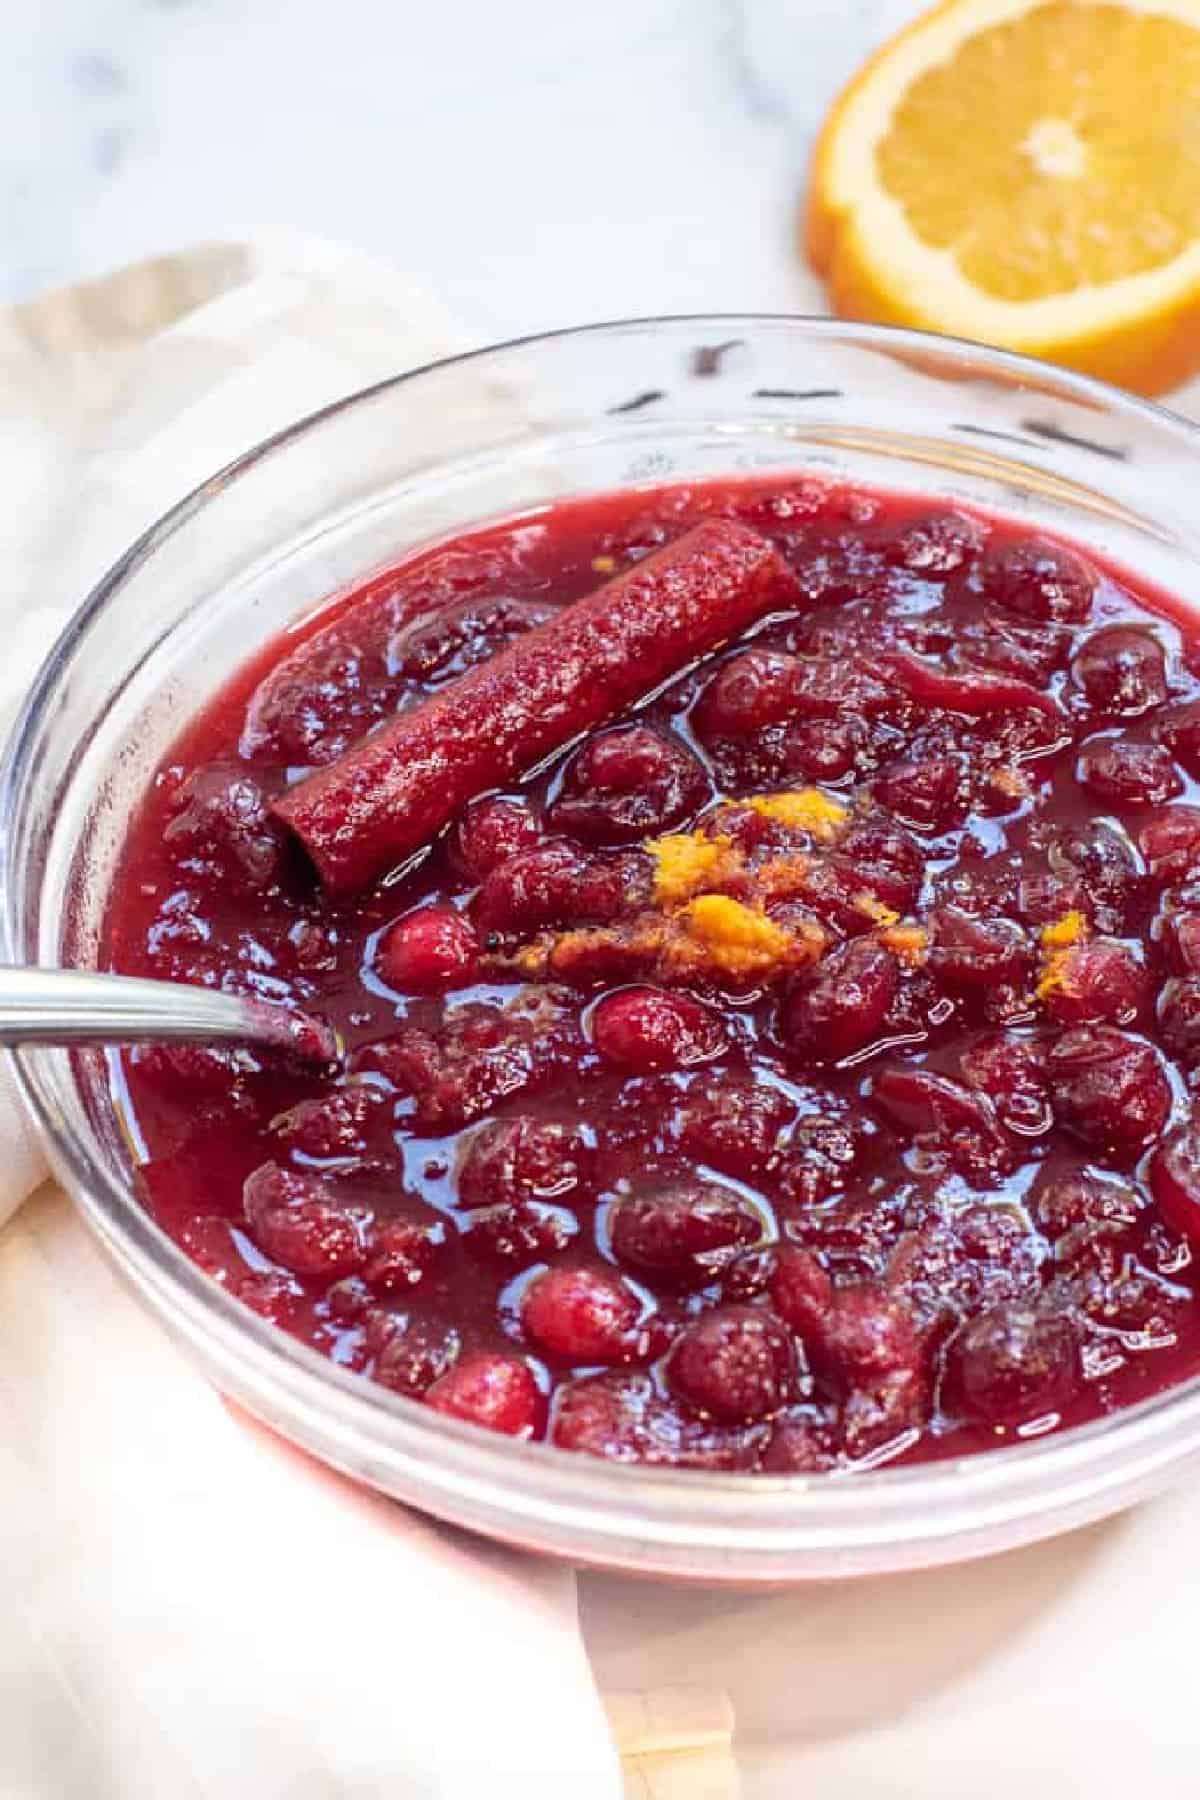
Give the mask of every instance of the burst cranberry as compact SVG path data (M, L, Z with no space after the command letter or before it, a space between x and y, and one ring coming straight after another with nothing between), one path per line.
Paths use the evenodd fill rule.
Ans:
M1168 751L1160 745L1109 738L1085 746L1078 763L1078 779L1095 796L1107 804L1118 807L1162 804L1182 792L1183 783Z
M1060 1025L1095 1023L1126 1024L1135 1018L1146 999L1149 979L1144 964L1129 946L1110 939L1099 938L1072 946L1056 960L1049 978L1040 991L1044 1011Z
M860 722L852 718L807 718L794 721L783 732L780 745L784 775L813 783L838 783L854 772L864 745L864 732Z
M765 1216L743 1196L712 1183L693 1181L662 1187L648 1193L622 1198L613 1208L610 1220L610 1242L617 1260L637 1274L653 1276L688 1285L712 1281L740 1248L759 1242L764 1235Z
M1165 809L1142 825L1138 833L1138 842L1152 879L1161 886L1180 883L1200 873L1200 808L1189 806L1172 806Z
M489 798L476 802L467 809L451 834L450 847L453 860L472 880L482 881L495 869L510 858L537 845L541 834L538 823L525 802L501 798Z
M832 1468L838 1460L832 1424L814 1406L792 1407L775 1421L760 1466L766 1474L816 1474Z
M514 638L553 617L554 607L502 597L497 599L466 599L410 620L395 633L387 647L390 667L411 679L428 679L433 676L459 673L497 652Z
M982 1426L1010 1429L1063 1407L1079 1380L1078 1347L1074 1328L1065 1314L1040 1306L1020 1302L997 1305L977 1315L962 1328L950 1346L947 1368L947 1389L966 1417Z
M751 736L789 717L796 710L797 659L769 651L754 649L729 659L719 670L702 695L695 712L696 727L703 738Z
M1010 612L1031 620L1075 624L1085 623L1090 614L1095 586L1095 575L1083 559L1067 548L1043 538L1034 537L1015 541L994 540L985 550L979 565L980 588L986 599Z
M1117 1228L1124 1232L1134 1228L1145 1204L1134 1187L1119 1178L1092 1170L1074 1170L1050 1180L1037 1191L1031 1203L1031 1210L1041 1230L1053 1241L1078 1230L1100 1226L1107 1230Z
M1044 1057L1039 1046L1031 1040L1008 1033L999 1033L979 1040L964 1053L960 1062L962 1074L970 1085L987 1095L1000 1119L1011 1130L1026 1136L1040 1135L1051 1125L1052 1119Z
M651 988L625 989L600 1001L592 1017L592 1035L597 1051L609 1062L637 1074L659 1069L688 1068L711 1060L725 1049L725 1034L717 1015L693 1000Z
M521 1325L532 1342L549 1355L574 1364L597 1364L625 1362L638 1353L637 1332L641 1309L637 1296L615 1275L600 1269L582 1268L552 1269L536 1277L525 1291L521 1308Z
M673 1392L686 1404L719 1421L732 1424L753 1422L777 1411L791 1398L796 1378L795 1355L788 1333L771 1314L745 1306L726 1306L706 1313L676 1340L666 1363L666 1378Z
M997 1122L987 1098L960 1083L925 1069L894 1068L882 1072L874 1081L871 1095L895 1124L910 1134L920 1152L945 1163L975 1185L985 1185L1010 1170L1014 1159L1012 1147Z
M552 1432L553 1442L563 1449L618 1462L718 1470L752 1469L766 1435L763 1427L725 1426L684 1413L674 1400L661 1394L647 1374L603 1374L565 1384L558 1393Z
M1171 1088L1158 1057L1150 1044L1105 1026L1081 1027L1064 1033L1048 1051L1047 1068L1056 1115L1067 1128L1089 1145L1125 1154L1141 1149L1161 1132L1171 1108Z
M778 1089L724 1073L698 1076L679 1103L675 1123L679 1144L686 1153L738 1178L751 1179L762 1173L778 1149L782 1130L792 1117L793 1107Z
M1200 1061L1200 977L1188 976L1170 979L1160 992L1157 1007L1160 1035L1165 1046L1188 1070L1194 1069Z
M780 1013L780 1033L787 1046L810 1061L837 1061L866 1047L883 1033L888 1013L899 984L899 965L895 956L881 944L863 938L845 945L822 960L811 975L786 998Z
M1200 1128L1193 1117L1174 1129L1156 1150L1150 1165L1150 1185L1156 1201L1170 1225L1195 1247L1200 1247Z
M558 840L518 852L495 867L483 881L474 904L474 917L480 933L511 932L526 935L585 916L592 862L578 847Z
M1031 950L1028 938L1018 925L1006 919L976 919L956 907L943 907L931 914L932 938L927 967L941 984L956 990L992 989L1000 984L1021 981L1029 969Z
M460 1353L461 1341L457 1330L436 1327L431 1322L382 1314L374 1323L378 1346L373 1374L376 1381L395 1392L415 1397L425 1393L434 1382L444 1377L454 1365Z
M366 1150L372 1121L385 1102L385 1094L367 1082L355 1082L334 1090L328 1097L304 1101L274 1119L271 1128L274 1135L294 1151L315 1159L347 1158L362 1155Z
M579 1234L579 1221L569 1209L529 1200L523 1200L482 1207L471 1212L463 1223L461 1240L465 1249L480 1262L498 1269L515 1271L552 1260L571 1244Z
M1064 885L1061 898L1078 904L1099 931L1120 936L1133 918L1142 892L1142 880L1137 859L1128 839L1117 828L1100 820L1066 831L1052 844L1049 854L1051 869ZM1072 910L1072 904L1067 904L1058 912Z
M244 1184L243 1201L247 1222L261 1250L295 1274L331 1281L360 1270L366 1258L367 1226L362 1214L338 1203L326 1185L317 1179L288 1171L269 1161L251 1174Z
M889 561L917 575L939 579L959 570L976 556L984 538L978 522L961 513L947 511L927 514L912 521L887 547L885 553Z
M1171 709L1162 714L1157 721L1156 734L1167 747L1175 759L1193 778L1200 777L1200 701L1192 701Z
M878 802L904 824L925 833L942 833L962 824L968 811L970 796L968 771L962 761L950 757L899 760L882 770L874 791Z
M1148 632L1130 627L1115 626L1091 635L1075 654L1071 664L1071 677L1092 710L1114 716L1133 717L1161 704L1167 693L1165 657L1161 644Z
M199 770L187 779L178 795L177 810L164 831L165 842L191 855L211 860L220 872L256 890L264 889L279 876L283 858L283 832L267 810L267 797L259 783L245 769L213 767Z
M1200 974L1200 909L1187 907L1165 915L1162 927L1162 945L1171 965L1177 972L1187 975Z
M799 1119L786 1146L780 1174L780 1185L786 1209L793 1214L824 1202L866 1174L879 1157L887 1136L874 1118L831 1092L821 1097L818 1110Z
M363 1271L364 1279L374 1292L383 1295L404 1294L415 1288L445 1257L447 1246L447 1231L444 1221L421 1222L405 1219L395 1219L379 1227L373 1239L369 1258Z
M852 827L839 846L839 865L852 873L866 892L884 904L902 913L910 911L917 899L924 873L925 856L910 834L890 821L881 818L866 820Z
M560 796L550 808L548 819L554 829L595 844L622 844L683 823L708 798L708 783L696 759L683 745L641 725L607 732L591 739L566 768Z
M435 1381L425 1394L425 1403L435 1411L510 1436L525 1438L540 1436L545 1423L546 1401L528 1364L511 1357L480 1351L461 1358L452 1369Z
M814 1255L798 1246L786 1244L779 1247L770 1284L771 1301L776 1311L804 1343L824 1341L828 1331L828 1316L834 1304L834 1289L829 1275Z
M397 921L385 933L379 943L376 966L383 981L396 992L427 993L468 984L474 976L478 954L478 941L470 921L451 907L425 907Z
M484 1125L472 1137L459 1172L458 1189L462 1206L472 1208L536 1199L544 1201L565 1199L582 1191L588 1185L593 1157L581 1133L575 1128L547 1120L516 1118Z

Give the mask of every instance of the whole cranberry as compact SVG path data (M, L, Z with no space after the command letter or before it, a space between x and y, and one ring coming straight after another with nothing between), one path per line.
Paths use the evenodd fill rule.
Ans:
M1028 972L1031 955L1030 941L1020 926L1004 918L979 919L956 907L947 906L936 909L930 916L931 942L928 957L928 969L943 986L956 990L993 989L1002 984L1020 982Z
M545 1425L546 1401L528 1364L514 1357L478 1350L460 1359L454 1367L432 1384L425 1395L425 1403L437 1412L510 1436L528 1439L541 1436Z
M911 912L919 894L924 874L925 855L911 834L893 821L883 816L868 818L852 826L839 845L838 865L859 881L860 888L884 904L902 913Z
M1009 1129L1023 1136L1042 1135L1053 1122L1043 1052L1038 1042L1009 1031L980 1038L964 1052L960 1061L962 1074L970 1085L988 1096L998 1116Z
M375 1381L395 1392L415 1397L420 1395L452 1368L461 1351L461 1340L457 1331L448 1327L439 1327L428 1321L383 1314L368 1331L368 1339L375 1338L375 1364L373 1373Z
M796 1380L795 1352L788 1332L771 1314L748 1306L726 1306L706 1312L674 1342L664 1369L669 1387L685 1403L718 1420L732 1424L753 1422L777 1411L792 1397Z
M983 541L983 532L978 523L966 515L950 510L927 513L912 520L885 547L885 556L889 562L914 574L931 579L940 578L955 572L974 559Z
M751 649L732 657L717 670L695 707L694 723L702 739L721 737L741 738L755 735L789 717L796 709L797 660L793 657L761 649Z
M547 1354L573 1364L607 1364L625 1362L638 1353L637 1329L641 1313L639 1299L616 1274L596 1267L554 1268L534 1278L525 1291L521 1306L521 1325L532 1342Z
M1173 798L1182 791L1183 782L1168 751L1161 744L1106 738L1085 745L1077 763L1077 779L1097 798L1114 807L1157 805Z
M770 1282L770 1296L773 1307L790 1328L805 1343L825 1341L828 1329L828 1317L834 1305L834 1290L830 1276L812 1253L792 1244L782 1244L776 1252L774 1273Z
M418 1286L446 1255L448 1241L446 1223L442 1220L421 1222L404 1219L393 1219L379 1227L372 1241L369 1258L363 1270L363 1278L373 1291L382 1295L403 1294Z
M480 933L516 933L528 935L545 928L571 922L583 918L587 886L592 870L591 861L579 847L562 841L552 841L517 852L492 869L483 880L473 904L475 922Z
M833 1467L837 1460L836 1442L832 1422L821 1409L811 1405L789 1407L774 1423L759 1467L767 1474L806 1474L823 1472Z
M296 1274L331 1282L361 1270L367 1255L367 1221L362 1215L338 1202L325 1182L281 1168L277 1163L266 1162L245 1179L243 1201L248 1227L264 1253Z
M1169 979L1161 990L1157 1005L1160 1036L1167 1050L1189 1070L1194 1069L1200 1061L1200 976L1185 976Z
M736 1177L752 1180L762 1173L778 1149L782 1132L793 1116L793 1106L777 1088L736 1075L721 1072L697 1075L679 1102L673 1122L680 1148L691 1156Z
M727 1470L745 1470L755 1467L766 1433L763 1426L727 1426L694 1417L683 1410L673 1398L662 1393L648 1374L624 1372L596 1375L563 1383L556 1392L551 1436L559 1448L622 1463Z
M785 1045L811 1062L834 1062L863 1049L883 1033L887 1016L899 985L899 963L891 951L878 942L864 938L847 943L824 958L812 973L787 995L780 1010L779 1029Z
M271 1125L272 1134L294 1151L315 1159L343 1159L365 1154L371 1122L385 1103L385 1095L371 1083L352 1081L322 1097L306 1100L273 1119Z
M559 798L552 805L547 816L552 828L592 844L622 844L680 824L697 811L709 796L709 783L694 755L679 742L643 725L619 727L591 738L567 765Z
M1082 558L1065 547L1038 536L1014 540L995 540L986 548L978 566L980 588L985 599L1009 612L1031 620L1072 624L1084 624L1090 615L1096 582L1094 572Z
M1136 1017L1147 997L1148 977L1146 966L1132 946L1103 937L1074 945L1059 957L1040 995L1045 1012L1058 1023L1068 1025L1102 1022L1125 1025Z
M878 802L905 825L925 833L942 833L961 826L971 805L969 771L963 759L951 756L899 759L885 767L875 783L874 794Z
M591 1029L595 1048L607 1061L638 1075L660 1069L687 1068L712 1060L726 1048L725 1032L717 1015L694 1000L650 987L624 989L601 1000L592 1014Z
M714 1279L740 1249L760 1242L765 1234L765 1217L745 1196L712 1183L693 1180L666 1186L651 1192L620 1199L611 1210L609 1225L611 1248L618 1261L635 1272L688 1285L702 1285Z
M1194 1247L1200 1248L1200 1125L1193 1116L1172 1131L1156 1150L1150 1163L1149 1180L1154 1198L1168 1224Z
M475 974L479 950L476 932L468 919L450 906L426 906L406 915L388 928L379 941L376 957L377 972L388 987L400 993L430 993L468 984Z
M1171 1089L1160 1061L1151 1044L1106 1026L1082 1026L1065 1032L1048 1050L1047 1069L1056 1116L1064 1126L1088 1144L1124 1155L1141 1149L1161 1133L1171 1109Z
M1200 807L1178 805L1166 807L1143 824L1138 833L1138 842L1152 879L1159 886L1179 884L1200 873Z
M1175 760L1193 777L1200 777L1200 701L1191 701L1169 709L1160 715L1156 724L1157 735L1170 751Z
M590 1185L594 1155L579 1129L554 1121L522 1117L484 1124L471 1137L458 1174L458 1191L461 1204L468 1209L535 1199L542 1201L567 1199L580 1193Z
M1079 1356L1075 1329L1066 1314L1024 1301L994 1305L968 1321L952 1341L947 1356L946 1390L953 1403L973 1422L990 1428L1011 1428L1062 1408L1079 1381Z
M910 1135L919 1151L949 1166L973 1185L987 1185L1013 1168L1014 1156L1013 1146L999 1125L990 1104L983 1095L954 1080L923 1068L897 1067L883 1071L872 1083L871 1096L895 1125Z
M1071 678L1093 711L1119 717L1134 717L1160 704L1167 695L1165 654L1161 645L1148 629L1114 625L1090 635L1071 660Z
M525 801L495 797L475 801L463 814L451 834L449 845L452 861L469 877L477 882L483 881L495 868L520 852L532 848L539 842L541 831L538 821Z
M844 1385L863 1385L897 1372L918 1373L921 1365L920 1343L912 1322L901 1303L878 1283L864 1281L837 1289L833 1304L812 1336L810 1355L815 1367Z

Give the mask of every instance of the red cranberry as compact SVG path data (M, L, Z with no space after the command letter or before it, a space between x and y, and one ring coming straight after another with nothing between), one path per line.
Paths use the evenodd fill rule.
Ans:
M1157 1008L1160 1035L1167 1050L1189 1070L1195 1068L1200 1060L1200 977L1187 976L1170 979L1160 992Z
M903 914L912 910L919 894L924 874L925 860L922 850L908 832L889 820L871 818L853 826L839 845L838 863L858 879L860 886L876 899Z
M271 1127L273 1134L293 1150L316 1159L350 1158L365 1153L372 1118L385 1103L385 1095L377 1088L366 1082L353 1082L336 1088L327 1096L304 1101L274 1119Z
M714 1279L739 1248L758 1243L764 1237L764 1216L744 1196L711 1183L693 1181L670 1185L645 1194L622 1198L611 1210L609 1231L612 1250L618 1261L637 1273L688 1285L702 1285Z
M932 941L928 958L928 967L942 985L958 990L993 989L1002 984L1022 981L1029 968L1031 949L1028 938L1018 925L1006 919L977 919L957 907L946 906L931 913Z
M553 828L593 844L624 844L679 824L696 812L709 796L709 784L696 758L677 741L670 741L648 727L637 725L618 728L591 738L569 763L564 773L561 793L547 815Z
M661 1394L647 1374L604 1374L566 1383L557 1390L551 1438L558 1447L616 1462L723 1470L742 1470L754 1467L765 1436L762 1427L724 1427L683 1413L673 1400Z
M1150 1164L1149 1179L1154 1198L1168 1224L1194 1247L1200 1248L1200 1129L1194 1117L1175 1128L1156 1150Z
M363 1271L364 1279L374 1292L384 1295L403 1294L418 1286L426 1276L445 1256L447 1248L447 1231L444 1221L419 1222L395 1218L379 1228L372 1243L370 1256Z
M584 904L591 867L590 859L574 845L555 840L517 853L493 869L484 879L474 903L474 916L480 933L507 932L529 935L544 928L569 923L584 916Z
M1158 737L1168 748L1175 759L1193 778L1200 777L1200 701L1192 701L1173 708L1160 715L1156 727Z
M248 1225L263 1253L298 1275L331 1281L360 1271L366 1258L366 1232L363 1218L335 1201L324 1183L268 1162L252 1173L244 1183L243 1200Z
M424 1396L427 1405L439 1412L506 1435L528 1439L542 1435L547 1405L529 1365L515 1358L479 1350L460 1359L455 1366L432 1385Z
M1011 1130L1025 1136L1040 1135L1051 1125L1052 1117L1043 1054L1035 1042L1011 1033L1000 1033L979 1040L963 1054L960 1064L962 1074L970 1085L987 1095L1001 1120Z
M475 975L479 947L474 929L469 920L450 906L425 906L398 920L381 936L375 964L384 983L397 992L428 993L468 984Z
M1066 1127L1088 1144L1121 1153L1139 1150L1160 1134L1171 1109L1171 1089L1157 1055L1150 1044L1105 1026L1083 1026L1064 1033L1048 1051L1047 1068L1056 1114Z
M698 1076L680 1101L674 1120L680 1146L687 1154L737 1178L750 1179L761 1173L778 1149L781 1131L792 1117L792 1107L778 1089L733 1075L718 1073Z
M579 1234L578 1220L569 1209L529 1200L519 1200L478 1208L468 1215L462 1227L463 1247L478 1260L497 1268L513 1271L551 1260L565 1249Z
M874 791L877 801L904 824L923 833L942 833L962 825L970 804L969 772L961 760L947 756L900 760L887 766L877 780Z
M666 1378L672 1390L683 1402L724 1423L749 1423L774 1413L791 1398L796 1376L794 1348L787 1332L771 1314L747 1306L727 1306L707 1312L676 1340L666 1362Z
M176 812L164 832L165 842L214 863L222 873L258 891L268 887L281 873L283 858L283 833L268 811L267 797L257 780L243 769L215 767L200 769L189 776L179 793Z
M786 727L781 737L782 774L811 783L831 783L840 781L854 772L863 749L865 734L859 721L851 718L816 718L797 719Z
M796 658L754 648L731 658L721 666L703 693L695 711L695 727L702 737L750 737L788 718L796 709L795 693L798 669Z
M948 511L929 513L912 521L885 546L886 560L917 575L933 579L956 572L975 557L983 541L983 534L977 522L962 513Z
M1052 1179L1036 1192L1031 1203L1033 1216L1043 1233L1053 1241L1079 1229L1100 1226L1128 1231L1138 1222L1144 1203L1137 1189L1115 1177L1088 1170L1075 1170Z
M1059 1024L1068 1025L1102 1022L1125 1025L1135 1018L1147 997L1148 972L1131 947L1111 939L1099 938L1072 946L1056 960L1050 981L1040 995L1045 1011Z
M880 943L862 938L842 946L823 959L812 974L788 995L781 1009L779 1030L786 1045L810 1061L837 1061L866 1047L884 1032L887 1015L899 985L899 965L895 956Z
M1178 884L1200 873L1200 807L1182 806L1169 806L1143 824L1138 833L1138 842L1152 878L1160 886Z
M138 1048L129 1056L132 1066L151 1087L168 1095L186 1094L194 1105L197 1099L228 1100L244 1088L247 1077L261 1073L263 1065L248 1053L205 1046L182 1044L161 1044Z
M1184 786L1170 754L1161 745L1108 738L1085 745L1078 762L1077 775L1080 782L1101 801L1117 807L1161 804L1179 794Z
M967 1322L949 1346L946 1386L954 1402L973 1423L993 1428L1011 1428L1061 1408L1073 1392L1079 1380L1078 1348L1072 1323L1063 1313L1029 1303L1013 1302L993 1306Z
M794 1215L826 1201L863 1177L877 1157L886 1135L876 1121L860 1109L830 1092L819 1101L819 1110L798 1119L788 1142L780 1175L781 1196L787 1209Z
M590 1183L593 1154L577 1129L561 1123L531 1118L518 1118L485 1124L473 1134L459 1172L458 1191L462 1206L472 1208L528 1200L560 1200L576 1194Z
M384 1314L374 1322L375 1355L374 1380L392 1391L414 1397L421 1395L452 1368L460 1353L461 1341L457 1330L435 1327L431 1322Z
M389 666L411 681L460 673L490 657L518 636L547 621L556 610L553 606L506 597L488 598L482 595L452 603L410 619L394 634L388 646Z
M634 1073L646 1073L657 1069L688 1068L711 1060L725 1050L725 1034L718 1016L693 1000L649 987L625 989L600 1001L592 1016L592 1038L598 1052L607 1060Z
M958 1082L925 1069L895 1068L883 1071L872 1083L872 1097L896 1125L911 1134L919 1150L951 1167L973 1185L987 1185L1013 1167L1014 1149L1000 1128L987 1098Z
M285 1329L293 1325L304 1299L304 1289L298 1281L277 1271L249 1272L238 1278L233 1288L237 1298L255 1313L272 1323Z
M1200 975L1200 909L1186 908L1167 914L1163 920L1162 944L1171 966L1179 973L1187 975Z
M618 1276L598 1268L554 1268L534 1278L525 1291L521 1308L521 1324L530 1339L545 1353L572 1364L623 1363L638 1353L637 1329L642 1309L636 1296Z
M770 1284L771 1304L786 1323L807 1345L809 1341L824 1341L828 1327L828 1316L834 1304L834 1291L830 1277L816 1257L809 1252L794 1245L784 1244L776 1252L774 1272Z
M1075 654L1071 666L1071 677L1092 709L1112 716L1133 717L1161 704L1167 693L1165 657L1161 644L1146 630L1116 625L1092 634Z
M1048 852L1052 871L1067 885L1064 895L1076 900L1099 931L1120 936L1139 899L1142 885L1137 859L1127 838L1118 829L1100 820L1061 834Z
M500 798L486 798L472 803L457 824L450 837L450 850L453 861L474 881L482 881L503 862L538 843L541 833L537 821L524 801Z
M984 552L979 565L980 588L986 599L1007 611L1032 620L1074 624L1085 623L1090 614L1095 586L1095 575L1082 558L1064 547L1037 536L1023 539L994 541Z
M968 666L979 665L1005 673L1039 688L1043 688L1069 652L1071 634L1065 629L1041 624L1027 625L1002 616L966 622L957 632L955 652Z

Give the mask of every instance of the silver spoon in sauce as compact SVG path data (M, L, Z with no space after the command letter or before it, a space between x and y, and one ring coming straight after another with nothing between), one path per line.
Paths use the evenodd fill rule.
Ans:
M293 1062L329 1066L339 1062L342 1048L333 1027L314 1016L251 997L242 997L187 984L68 969L0 966L0 1046L35 1045L65 1047L88 1043L129 1044L172 1042L250 1044Z

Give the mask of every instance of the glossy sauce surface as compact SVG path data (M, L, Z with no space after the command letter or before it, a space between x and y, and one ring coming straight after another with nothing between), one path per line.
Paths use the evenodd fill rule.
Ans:
M349 1050L338 1078L297 1077L243 1054L155 1049L121 1057L114 1084L140 1149L146 1205L201 1266L266 1317L368 1378L494 1428L624 1460L783 1471L961 1453L1103 1414L1200 1370L1200 1322L1188 1234L1200 1217L1200 1154L1189 1133L1191 1080L1200 1043L1200 636L1180 606L1011 523L811 481L758 480L569 502L433 549L340 600L241 674L182 736L147 796L116 877L105 938L109 967L290 999L333 1020ZM380 724L710 516L741 520L778 546L799 586L777 610L510 790L473 801L430 850L352 898L329 899L267 802Z

